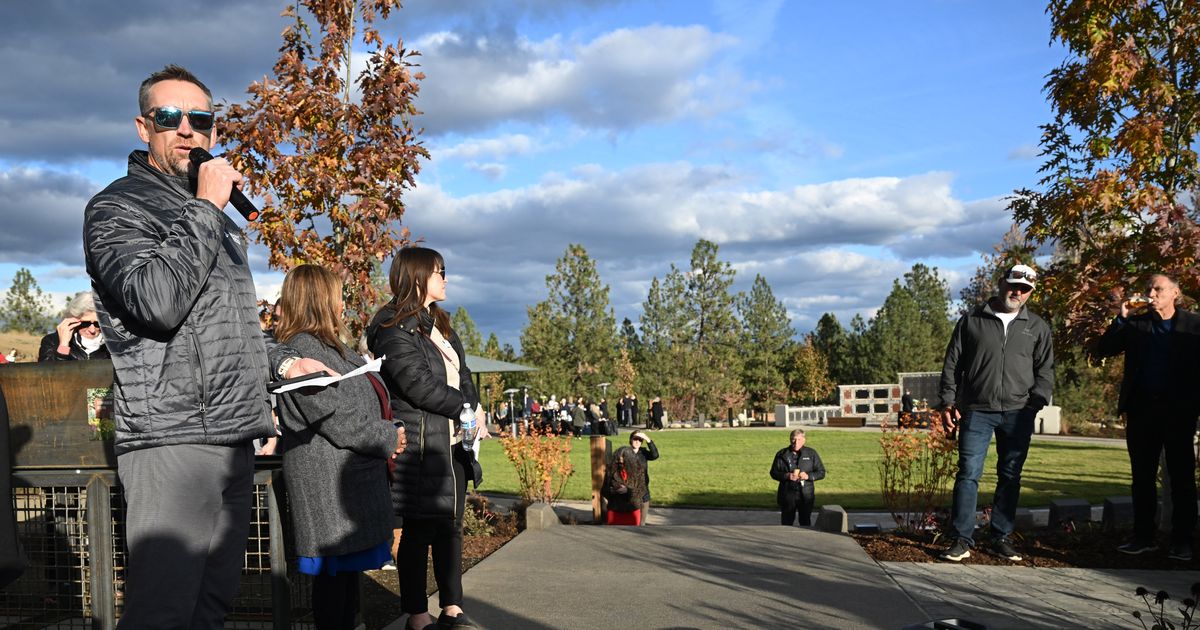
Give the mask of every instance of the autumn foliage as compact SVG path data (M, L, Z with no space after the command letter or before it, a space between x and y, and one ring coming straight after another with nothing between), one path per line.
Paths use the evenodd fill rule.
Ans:
M257 241L269 247L271 267L287 270L301 263L317 264L339 272L345 282L345 305L358 313L358 320L348 322L357 334L378 302L380 288L370 280L382 261L409 239L407 229L397 227L405 209L402 194L414 184L420 158L429 158L411 119L418 114L413 102L423 75L414 71L411 59L417 53L406 50L401 42L387 43L373 24L400 7L398 0L298 0L282 13L290 22L282 32L283 43L271 77L248 86L249 101L225 107L221 127L231 163L246 175L245 190L264 199L260 218L249 225ZM352 53L368 52L363 70L352 78ZM356 40L366 49L354 51Z
M534 429L519 437L508 436L500 438L506 456L516 470L522 499L529 503L539 502L550 503L557 501L574 471L570 458L572 439L558 437L544 429Z
M881 426L882 433L880 440L882 454L879 465L882 498L900 530L913 531L933 523L936 512L941 508L947 508L957 468L957 441L937 422L931 422L927 429L918 428L910 414L903 414L896 425L885 421Z
M1053 40L1067 50L1067 59L1050 73L1045 87L1055 118L1043 127L1040 189L1017 190L1010 207L1035 244L1053 244L1056 257L1038 289L1047 293L1057 315L1056 340L1060 347L1076 345L1096 336L1111 318L1115 297L1142 287L1148 275L1161 271L1176 277L1185 293L1200 290L1200 237L1195 196L1200 179L1195 141L1200 127L1200 9L1192 0L1054 0L1048 6Z

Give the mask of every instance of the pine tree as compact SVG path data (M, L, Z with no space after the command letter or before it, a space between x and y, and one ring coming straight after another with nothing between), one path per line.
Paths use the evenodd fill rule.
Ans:
M850 377L849 337L834 313L825 313L820 318L812 335L812 344L815 350L825 358L829 375L834 384L848 384L854 382Z
M465 307L459 306L453 313L451 319L452 326L467 353L479 356L483 354L483 345L481 333Z
M792 358L789 352L794 331L791 326L786 307L774 295L767 281L757 274L749 294L738 295L737 308L742 326L740 347L743 357L741 383L747 394L750 407L754 411L770 411L776 404L786 402L788 390L785 372Z
M3 306L4 332L18 331L36 334L44 334L56 324L48 314L51 308L50 298L40 287L30 271L22 266L14 276L13 283L7 292Z
M582 245L570 244L557 263L554 273L546 277L548 296L546 300L529 309L529 322L522 334L521 343L525 358L540 369L530 376L539 394L592 393L598 383L612 380L618 344L615 317L610 306L609 287L602 283L596 265Z
M676 365L672 375L676 382L672 389L683 396L672 402L674 417L689 419L701 414L706 417L719 419L745 403L745 392L738 377L741 371L738 343L739 328L734 307L734 297L729 291L736 273L730 264L718 259L718 245L702 238L693 249L689 271L682 275L683 287L681 316L684 327L681 332L684 342L672 355Z

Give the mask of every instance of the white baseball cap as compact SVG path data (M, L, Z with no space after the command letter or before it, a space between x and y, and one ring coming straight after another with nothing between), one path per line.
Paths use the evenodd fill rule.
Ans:
M1029 266L1021 264L1017 264L1009 268L1005 274L1004 281L1009 284L1022 284L1034 289L1037 277L1037 272Z

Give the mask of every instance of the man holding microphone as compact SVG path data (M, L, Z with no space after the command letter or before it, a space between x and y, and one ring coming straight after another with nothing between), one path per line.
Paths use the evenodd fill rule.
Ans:
M220 628L235 596L249 528L253 478L253 439L274 435L266 388L269 377L292 377L326 368L264 338L258 324L254 286L247 260L246 239L236 224L221 212L243 176L223 159L213 159L199 166L195 193L188 188L189 153L196 148L211 149L217 136L210 90L186 69L171 64L141 83L136 131L149 150L130 153L127 174L93 197L86 208L83 234L87 268L96 296L96 309L113 361L118 474L125 494L129 563L121 628Z

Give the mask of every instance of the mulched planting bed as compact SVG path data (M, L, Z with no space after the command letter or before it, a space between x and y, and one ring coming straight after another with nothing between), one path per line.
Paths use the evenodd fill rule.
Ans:
M1013 536L1013 544L1024 559L1019 562L1011 562L988 553L986 538L979 540L968 558L960 564L1042 567L1062 567L1108 569L1193 570L1200 569L1200 563L1194 559L1190 562L1167 559L1166 539L1159 540L1159 550L1138 555L1126 555L1115 550L1117 546L1129 540L1130 531L1106 532L1091 529L1071 532L1061 530L1037 529ZM932 532L909 533L889 531L875 534L851 534L873 560L884 562L947 562L936 558L950 542L944 535L936 540Z

